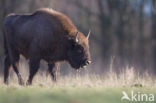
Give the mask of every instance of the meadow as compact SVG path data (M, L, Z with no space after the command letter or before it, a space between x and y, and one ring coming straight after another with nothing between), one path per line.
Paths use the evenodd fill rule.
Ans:
M111 71L108 72L107 75L103 76L84 74L86 75L79 75L79 73L73 76L74 75L63 76L59 76L57 84L52 83L50 77L49 77L38 75L34 78L34 81L32 86L20 86L18 85L16 76L13 76L13 78L10 78L10 84L7 86L2 83L2 79L1 78L0 85L0 103L132 103L132 101L125 100L121 100L122 95L123 96L122 92L124 91L130 96L131 91L135 92L136 93L143 93L152 94L156 95L156 79L151 77L148 73L145 73L145 74L141 76L138 74L136 74L133 68L126 68L124 72L119 75ZM135 103L156 103L156 101L149 102L135 101Z
M156 103L156 75L152 76L150 73L156 74L156 0L0 0L0 103ZM69 29L74 24L78 30L86 36L89 30L91 30L91 34L89 40L89 49L91 56L92 63L87 68L87 70L83 70L80 72L70 68L68 65L60 65L62 66L60 74L58 74L58 81L56 84L52 82L50 76L46 77L46 73L44 69L47 68L47 62L45 67L41 62L39 73L35 77L31 86L22 86L18 85L17 77L12 69L9 81L9 85L4 85L3 81L4 49L3 25L3 22L6 16L13 13L18 15L35 13L34 12L40 8L47 8L56 10L68 16L71 20L73 24L68 27ZM58 25L58 30L53 30L52 28L57 28L58 20L55 21L56 25L49 27L54 23L44 23L52 20L45 20L36 22L35 26L29 25L30 27L23 24L29 24L34 16L32 15L29 20L26 15L22 21L17 23L19 15L14 21L16 25L11 26L6 24L10 31L15 31L11 34L16 35L15 28L20 29L16 32L20 34L24 33L17 39L14 35L12 42L5 40L12 44L19 44L15 42L22 41L29 45L23 38L28 34L29 35L37 33L41 34L45 33L45 37L41 38L43 36L37 37L48 41L50 38L45 39L48 31L59 31L62 35L64 30L59 29L65 26L59 27ZM20 71L25 82L28 78L28 61L20 57ZM46 41L42 43L43 40L36 39L38 43L46 47L44 48L51 46ZM121 99L126 94L130 99ZM154 100L150 102L152 93L155 97ZM23 45L26 51L28 51L28 47ZM50 53L53 49L47 49L50 51L44 53ZM134 66L125 68L125 65ZM137 71L144 72L143 74L138 73ZM65 29L65 34L69 33ZM59 44L56 42L50 42L52 43ZM31 30L27 29L23 28L31 28ZM68 51L64 51L65 55ZM66 21L61 23L66 24ZM11 37L9 35L7 39ZM109 66L111 70L108 70ZM22 24L22 22L27 22ZM38 46L36 47L40 50ZM46 24L48 25L43 27ZM120 73L113 72L115 71ZM22 46L22 44L18 45ZM135 98L131 97L135 96Z

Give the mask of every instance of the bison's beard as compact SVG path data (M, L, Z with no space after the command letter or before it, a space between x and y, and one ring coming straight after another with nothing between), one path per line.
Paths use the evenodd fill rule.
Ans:
M78 63L76 63L72 61L69 62L69 63L71 66L72 67L76 69L80 69L81 67L82 66Z
M69 60L69 64L72 65L70 66L76 69L84 68L86 65L83 65L85 64L79 61Z
M71 66L72 67L76 69L84 68L86 65L85 60L86 59L82 57L82 58L78 56L70 55L73 53L69 53L67 61L68 61Z

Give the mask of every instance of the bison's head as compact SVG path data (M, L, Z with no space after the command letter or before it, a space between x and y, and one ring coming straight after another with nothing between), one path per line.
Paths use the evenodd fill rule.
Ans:
M68 60L72 67L76 69L82 68L86 66L91 63L90 59L90 55L89 50L88 40L90 33L91 32L89 32L87 37L83 36L85 35L80 32L77 32L75 36L71 39L69 39L69 43L70 47L69 45L68 56Z

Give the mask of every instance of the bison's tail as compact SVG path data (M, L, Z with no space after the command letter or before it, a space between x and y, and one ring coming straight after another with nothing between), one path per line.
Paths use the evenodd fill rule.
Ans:
M7 42L6 37L6 33L3 29L3 34L4 46L4 52L6 56L8 53Z

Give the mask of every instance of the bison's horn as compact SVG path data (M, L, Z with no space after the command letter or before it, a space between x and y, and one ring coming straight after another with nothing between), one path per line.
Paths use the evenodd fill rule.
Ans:
M91 32L91 31L90 29L89 32L87 36L87 38L88 40Z
M75 41L78 42L78 38L77 40L78 34L79 32L78 31L76 32Z

